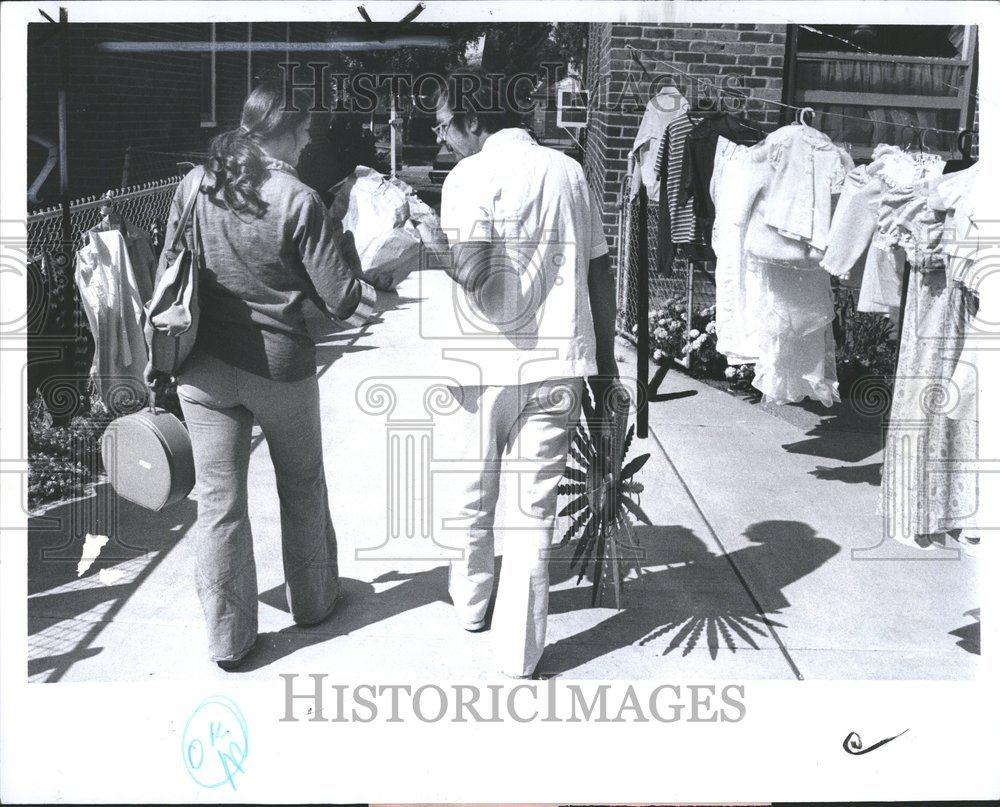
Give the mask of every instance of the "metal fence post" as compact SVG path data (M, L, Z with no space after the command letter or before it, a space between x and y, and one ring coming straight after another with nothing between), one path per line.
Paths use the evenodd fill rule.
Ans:
M685 344L690 348L692 342L691 331L693 327L694 301L694 259L686 259L686 284L687 288L686 303L687 321L686 325L687 329L687 333L685 336ZM683 358L681 362L686 369L690 369L691 363L691 355L690 350Z
M636 274L636 325L637 363L636 384L637 424L636 431L637 437L644 439L648 437L648 383L649 361L649 256L647 197L645 185L640 184L639 189L638 216L639 220L637 273Z
M72 270L73 258L73 233L71 219L71 207L68 158L68 91L70 79L70 47L68 13L67 8L59 7L59 84L57 99L59 154L60 231L61 238L60 251L62 276L60 280L62 292L61 306L63 315L61 336L65 339L62 349L62 362L66 375L74 379L71 383L76 384L76 343L73 337L75 328L75 284ZM56 423L63 424L70 422L74 413L70 411L62 413L58 408L52 418ZM79 385L79 399L83 401L83 383L81 378Z

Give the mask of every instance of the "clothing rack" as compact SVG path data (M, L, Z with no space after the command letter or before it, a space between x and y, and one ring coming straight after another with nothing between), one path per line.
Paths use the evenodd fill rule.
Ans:
M646 206L647 202L644 183L638 188L640 217L638 237L639 241L639 262L637 279L637 377L636 382L637 408L637 436L644 439L648 433L648 404L655 390L650 388L648 369L649 358L648 311L649 279ZM764 98L755 98L762 103L794 111L802 124L805 111L869 123L878 123L904 129L911 127L917 134L923 152L923 133L930 131L954 135L960 151L964 154L966 150L962 146L962 138L973 135L976 130L964 129L960 132L934 127L919 127L913 124L890 121L875 121L865 118L792 105ZM694 75L662 59L653 58L652 61L705 86L715 89L721 97L725 92L749 101L751 96L736 92L730 87L724 87L706 78ZM912 268L907 260L904 265L899 313L897 324L897 342L896 367L898 371L899 352L905 323L905 311ZM643 62L640 51L629 43L625 45L646 79L652 82L654 78ZM692 283L696 261L688 259L688 314L690 322ZM662 379L663 373L658 371L653 380L653 387ZM696 267L704 272L704 266ZM625 82L627 86L630 75Z

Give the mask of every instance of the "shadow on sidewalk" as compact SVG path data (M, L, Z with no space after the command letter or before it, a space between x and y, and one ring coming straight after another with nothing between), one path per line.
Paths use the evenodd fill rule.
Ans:
M377 291L376 307L380 314L364 327L358 329L343 322L329 318L311 303L307 305L305 314L307 327L310 336L316 344L316 361L319 374L324 374L337 360L350 353L363 352L376 349L377 345L359 344L362 340L371 338L370 326L383 322L381 315L388 312L407 308L411 305L420 303L423 298L402 296L394 292Z
M832 466L818 466L809 474L821 480L838 481L850 484L867 484L877 487L881 485L882 463L877 462L863 465L844 466L840 467Z
M449 602L447 592L448 566L440 566L422 572L405 573L394 570L380 576L370 583L352 578L340 578L341 591L335 611L325 621L317 625L306 627L292 626L279 631L259 634L256 646L237 672L248 672L260 669L298 650L343 636L411 610L438 602ZM284 584L262 593L259 597L260 601L285 612L289 611L285 596ZM374 584L394 582L399 584L377 593Z
M662 656L681 648L685 657L697 646L706 646L713 660L720 650L755 649L772 642L771 627L784 627L765 616L790 606L781 589L816 570L840 550L834 542L816 536L813 528L799 522L771 521L750 525L744 534L754 544L729 555L755 594L751 598L725 555L714 556L691 529L678 525L640 529L640 541L647 554L643 566L650 571L626 587L631 604L594 627L547 647L538 669L541 676L563 673L625 646L663 646ZM238 672L257 671L301 649L355 632L413 609L447 600L447 565L415 573L388 572L370 583L343 577L339 606L323 624L260 634L256 647ZM550 614L590 610L591 587L584 583L550 593ZM550 563L550 582L555 587L577 578L568 563L569 555L559 552ZM283 585L260 594L260 601L287 612ZM398 582L394 587L376 593L375 584ZM497 559L497 582L503 559Z
M965 612L964 615L973 619L973 622L950 631L949 634L958 637L956 645L967 652L976 655L981 655L981 632L980 609L976 608Z
M841 550L835 542L816 536L814 529L800 522L770 521L750 525L744 534L754 545L727 555L713 555L691 529L678 525L640 528L637 532L646 556L642 578L629 583L626 590L631 604L591 628L547 647L538 668L541 676L559 675L628 645L659 647L662 656L680 649L684 657L697 647L707 648L712 659L717 658L720 650L755 649L772 642L771 627L785 627L767 616L790 606L781 590L811 573ZM554 592L550 599L550 613L562 613L589 608L589 586ZM753 594L751 598L732 565L740 571Z
M807 400L794 405L805 412L820 416L821 420L806 432L807 439L783 445L784 450L790 453L819 457L853 463L860 462L880 452L882 448L881 425L881 416L863 415L846 403L838 403L828 410L816 401Z
M28 543L28 622L29 650L28 673L33 676L48 672L46 682L59 681L76 662L96 655L102 649L91 646L103 630L112 621L193 524L197 507L189 498L156 514L117 497L108 483L100 483L91 496L55 507L29 520ZM77 573L87 533L109 536L98 557L81 577ZM113 567L124 574L123 582L107 585L95 581L101 570ZM76 618L89 613L93 617L82 620Z

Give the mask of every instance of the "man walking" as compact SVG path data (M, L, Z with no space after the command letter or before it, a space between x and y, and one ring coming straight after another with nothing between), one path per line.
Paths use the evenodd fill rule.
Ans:
M460 403L461 458L477 470L462 475L447 503L447 515L460 525L464 557L450 565L449 591L461 624L469 631L485 629L494 579L494 532L501 474L506 480L508 507L503 519L503 563L491 627L500 670L513 677L532 677L544 647L548 604L548 555L555 524L556 488L565 468L570 438L578 422L584 377L618 378L613 349L615 308L614 287L598 203L592 199L580 164L564 154L539 145L521 125L521 118L507 83L477 73L453 76L438 99L436 134L460 160L445 181L442 193L442 227L449 237L451 262L445 269L457 284L455 302L477 362L480 383L451 390Z

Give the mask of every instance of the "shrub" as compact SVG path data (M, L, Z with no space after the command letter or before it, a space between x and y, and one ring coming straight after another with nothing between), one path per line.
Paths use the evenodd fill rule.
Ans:
M879 314L860 312L852 309L843 313L844 324L842 330L843 335L837 349L837 362L839 367L855 374L890 376L895 373L896 345L895 328L890 320Z
M731 388L735 390L749 392L754 390L752 383L755 373L755 364L744 364L727 367L724 372L724 377L728 381Z
M74 417L68 426L54 425L39 396L28 407L28 445L29 449L28 498L29 509L34 509L43 504L79 495L87 484L96 480L101 470L100 440L107 426L114 417L99 401L90 401L90 413Z
M686 300L678 295L668 299L658 308L650 311L650 325L654 360L661 362L680 359L687 356L689 360L688 372L695 377L721 378L727 360L715 350L717 343L714 304L692 312L692 321L688 324Z

